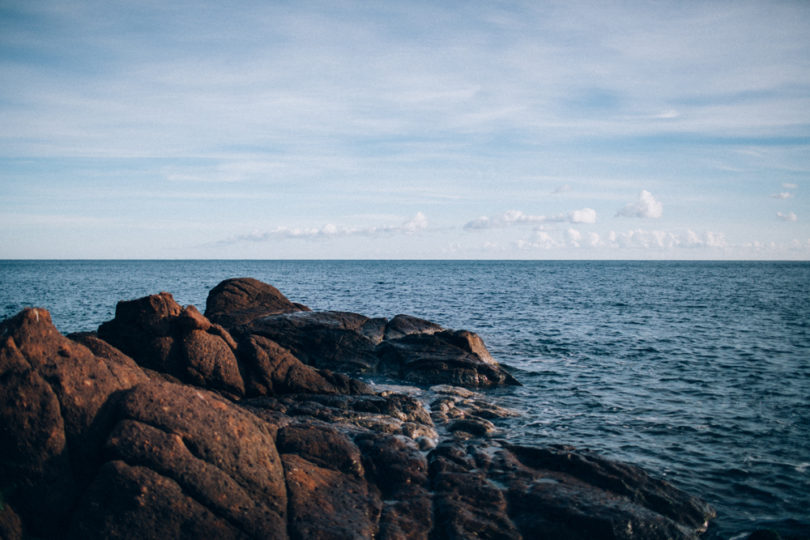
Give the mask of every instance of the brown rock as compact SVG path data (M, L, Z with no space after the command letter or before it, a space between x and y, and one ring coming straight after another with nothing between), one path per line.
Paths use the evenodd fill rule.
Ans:
M117 304L115 319L104 323L99 327L98 336L132 357L139 365L176 377L182 381L219 391L234 396L244 395L244 384L235 354L236 342L224 328L212 324L192 306L181 308L168 292Z
M88 348L61 335L52 324L49 313L44 309L30 308L0 324L0 335L4 336L0 352L0 424L3 435L0 439L0 480L4 492L10 491L13 506L35 534L49 535L58 530L77 493L89 480L98 460L102 443L113 420L111 398L119 392L148 379L142 371L124 361L117 363L95 356Z
M293 303L274 287L252 278L232 278L221 282L208 293L205 314L208 319L225 327L230 328L247 323L257 318L275 314L310 310L305 306Z
M373 538L377 536L379 518L382 505L379 495L370 490L368 483L349 474L330 468L321 467L295 454L282 454L289 496L289 520L290 534L292 538L319 540L358 539Z
M21 540L25 537L22 522L20 518L9 505L3 504L0 500L0 538L7 540Z
M281 428L278 433L277 442L278 451L283 454L295 454L320 467L332 469L357 478L363 478L365 473L362 462L362 456L360 450L348 437L329 425L323 423L310 421L298 422Z
M252 396L296 393L327 394L348 393L371 393L367 385L344 376L318 370L301 362L289 351L272 340L259 335L248 335L240 344L239 353L247 381L247 395Z
M196 385L216 390L220 390L239 396L244 395L244 385L235 354L224 339L218 336L210 334L205 331L193 329L180 338L182 364L185 368L185 380Z
M183 489L177 482L146 467L128 464L116 459L103 465L81 501L74 515L68 536L72 540L80 540L117 538L129 540L164 539L168 538L195 540L201 538L234 539L247 537L246 532L222 517L216 515ZM284 538L279 535L267 538Z
M118 422L108 439L105 454L111 460L120 460L145 467L176 484L201 505L248 535L269 538L283 538L286 534L286 493L282 467L271 432L266 424L250 413L215 394L201 389L156 381L132 389L121 401ZM172 502L166 500L163 511L168 511Z

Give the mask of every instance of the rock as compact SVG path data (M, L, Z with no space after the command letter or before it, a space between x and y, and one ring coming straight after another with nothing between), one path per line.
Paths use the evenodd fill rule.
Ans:
M448 430L453 433L462 432L469 434L474 437L483 437L490 436L497 431L493 423L485 419L477 418L466 418L456 420L450 423Z
M277 440L278 451L283 454L295 454L320 467L332 469L357 478L364 478L365 472L362 462L363 458L357 446L344 434L325 423L314 421L298 421L279 429Z
M378 529L378 523L382 505L379 495L370 490L369 484L363 480L331 468L321 467L295 454L282 454L289 496L289 519L290 535L295 538L310 539L357 539L374 538Z
M275 314L310 310L304 305L293 303L288 299L275 287L252 278L234 278L225 280L212 289L207 297L205 315L210 321L220 324L226 328L230 328L247 323L257 318Z
M398 339L384 341L376 350L380 358L380 371L393 374L407 380L425 384L447 384L477 387L485 387L520 384L511 375L489 357L483 358L476 353L458 346L469 342L466 338L460 338L456 332L443 331L431 334L411 334Z
M357 436L355 441L365 457L367 465L367 475L380 491L385 502L380 519L380 538L391 539L427 539L432 529L432 499L429 489L427 460L413 441L405 437L373 433L365 433Z
M708 520L715 515L714 510L706 503L675 488L669 484L651 477L643 470L637 467L605 459L592 453L576 450L572 447L558 446L539 448L507 445L506 448L523 464L536 470L548 471L544 474L560 473L569 478L574 478L587 485L627 498L635 505L639 505L675 522L679 528L686 527L692 533L706 529Z
M271 431L266 424L250 413L212 392L158 381L152 381L132 389L122 400L118 412L118 420L105 445L105 457L111 462L121 461L139 466L138 471L127 471L118 466L114 472L136 486L143 482L134 492L149 490L152 485L190 495L196 503L219 520L241 534L269 538L286 538L287 496L282 466ZM92 514L94 507L102 508L105 498L109 496L106 490L99 488L83 501L85 509ZM152 512L174 512L174 500L152 501L160 507ZM196 505L185 505L183 511L201 514ZM174 522L168 522L166 532L173 532ZM122 505L123 518L127 518L126 505ZM96 483L109 481L108 477L102 476Z
M139 365L176 377L181 381L216 390L236 396L244 395L244 383L235 354L236 342L225 329L208 321L193 305L183 308L176 303L171 294L165 293L117 303L115 319L104 323L99 327L98 336L133 358Z
M246 395L253 396L297 393L320 394L364 393L371 394L371 389L363 383L354 379L327 371L318 370L301 362L288 350L273 341L258 334L246 336L241 342L238 352L246 375L247 384Z
M413 334L432 334L445 330L441 326L432 322L409 315L399 314L390 320L385 327L384 338L386 340L396 339Z
M356 313L334 311L318 312L288 312L253 318L251 322L233 330L243 336L256 335L272 340L306 364L319 368L352 373L383 374L422 384L444 383L477 387L485 387L519 383L493 359L479 336L467 331L449 331L430 321L407 315L398 315L389 321L382 319L372 319Z
M146 375L129 361L110 362L93 354L88 348L61 335L53 325L48 310L30 308L0 324L0 404L0 489L34 534L48 536L59 530L76 496L87 482L98 460L102 444L112 420L111 411L115 396L120 392L147 380Z
M2 503L2 499L0 499L0 538L7 540L21 540L25 537L23 529L23 525L21 519L11 507Z
M438 438L428 412L418 400L401 394L370 395L306 395L297 394L272 397L262 397L243 400L241 404L256 415L276 422L279 415L308 421L313 419L328 423L345 432L357 433L370 431L407 436L422 444L429 445Z
M371 320L356 313L328 311L330 312L302 312L270 316L255 320L242 329L243 332L263 336L276 342L305 363L314 367L353 373L375 372L378 362L374 342L362 333L363 326Z
M245 538L248 534L224 518L216 515L183 489L177 482L146 467L128 464L120 459L103 464L75 512L67 537L71 540L102 539L114 538L125 539L147 539L170 538L193 540L200 538L215 538L230 539ZM280 534L267 538L284 538Z
M508 503L502 490L487 479L483 472L477 470L475 462L461 446L444 444L436 448L430 455L430 466L431 486L434 493L434 535L443 538L480 538L521 539L522 535L508 514ZM527 538L542 538L542 536L527 536Z

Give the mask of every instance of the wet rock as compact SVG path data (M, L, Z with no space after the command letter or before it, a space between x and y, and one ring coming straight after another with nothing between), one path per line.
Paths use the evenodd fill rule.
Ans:
M686 537L706 528L708 520L716 514L709 505L697 498L687 494L662 481L652 478L643 470L634 466L605 459L592 453L576 450L570 447L558 446L540 448L507 445L507 447L521 463L535 470L544 471L550 476L554 473L559 473L570 479L576 479L583 485L592 487L589 492L603 490L628 500L635 506L647 509L674 522L676 530L687 529ZM605 501L604 497L597 497L596 502ZM652 528L660 527L657 523L651 523ZM635 525L637 538L639 525Z
M493 423L485 419L477 418L466 418L456 420L450 423L448 427L448 430L453 433L462 432L469 434L474 437L483 437L490 436L496 432L496 429Z
M269 420L277 418L281 415L296 418L313 419L328 423L345 432L355 433L370 431L389 434L404 435L427 447L435 444L438 437L428 413L421 402L408 396L398 394L364 395L337 395L293 394L273 397L262 397L243 400L240 404L259 416Z
M522 535L508 513L508 504L502 489L489 481L463 447L455 444L442 444L430 454L430 466L431 486L434 493L435 524L434 535L443 538L474 538L521 539Z
M519 384L514 378L499 365L493 362L488 353L483 358L477 353L461 347L469 344L468 339L455 332L445 331L431 334L411 334L401 338L385 341L377 347L377 351L381 360L380 371L394 374L403 379L424 384L447 384L478 387Z
M429 489L427 461L417 445L411 440L405 437L373 433L365 433L357 436L355 441L362 452L367 464L367 475L380 491L385 502L380 519L380 538L391 539L428 539L432 526L432 499Z
M244 384L235 354L236 342L222 327L211 323L192 306L183 308L176 303L170 293L165 293L117 303L115 319L104 323L99 327L98 336L134 359L139 365L176 377L181 381L239 396L244 394Z
M499 522L504 530L511 530L525 538L624 538L628 539L697 538L714 512L709 506L663 482L650 478L640 469L567 448L530 448L478 442L466 444L444 444L431 454L431 475L437 499L437 518L442 517L443 526L455 534L489 534L476 529L479 523ZM471 504L473 500L485 501L481 509ZM500 512L505 503L507 512Z
M230 328L247 323L257 318L275 314L310 310L305 306L292 302L288 299L275 287L252 278L235 278L224 280L210 291L206 301L205 315L210 321L220 324L226 328Z

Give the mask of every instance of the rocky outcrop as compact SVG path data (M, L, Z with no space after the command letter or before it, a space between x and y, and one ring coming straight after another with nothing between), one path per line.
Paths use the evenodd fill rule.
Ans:
M481 393L451 385L408 387L366 383L327 368L339 365L355 370L353 346L369 352L370 368L391 376L409 372L408 363L432 364L431 371L454 373L442 379L479 387L502 383L491 369L500 368L475 334L450 331L418 318L399 316L389 321L342 313L297 312L267 315L226 329L192 308L178 306L168 293L119 303L115 318L94 332L62 337L44 309L29 309L0 324L0 534L4 538L379 538L383 539L506 538L696 538L714 512L709 506L638 469L566 447L533 448L506 443L498 419L516 414L497 405ZM270 300L242 300L239 306L271 306ZM324 361L328 349L350 347ZM228 311L219 304L215 312L226 318Z

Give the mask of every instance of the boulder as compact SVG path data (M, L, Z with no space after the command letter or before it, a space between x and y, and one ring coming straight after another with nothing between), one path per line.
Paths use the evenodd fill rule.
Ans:
M123 397L117 409L117 421L106 441L104 456L106 463L100 468L91 488L83 499L74 519L73 531L77 537L91 532L92 537L114 536L119 523L137 523L137 519L143 520L152 537L179 537L192 538L202 533L232 537L286 538L287 494L282 466L271 428L253 415L211 391L154 380L134 388ZM128 529L130 536L139 529ZM109 508L108 499L115 503Z
M70 508L96 466L104 439L113 420L111 412L115 397L121 392L147 380L146 376L132 361L110 362L93 354L88 348L61 335L53 325L48 310L30 308L0 324L0 420L0 491L35 534L47 536L60 530Z
M115 319L101 324L97 336L132 357L140 366L170 375L184 382L238 396L244 395L244 383L235 353L237 343L224 328L209 321L193 306L182 307L175 302L171 294L163 292L159 294L117 303Z
M252 278L233 278L222 281L210 291L206 301L205 315L208 319L225 327L230 328L247 323L257 318L275 314L310 310L305 306L292 302L288 299L275 287Z

